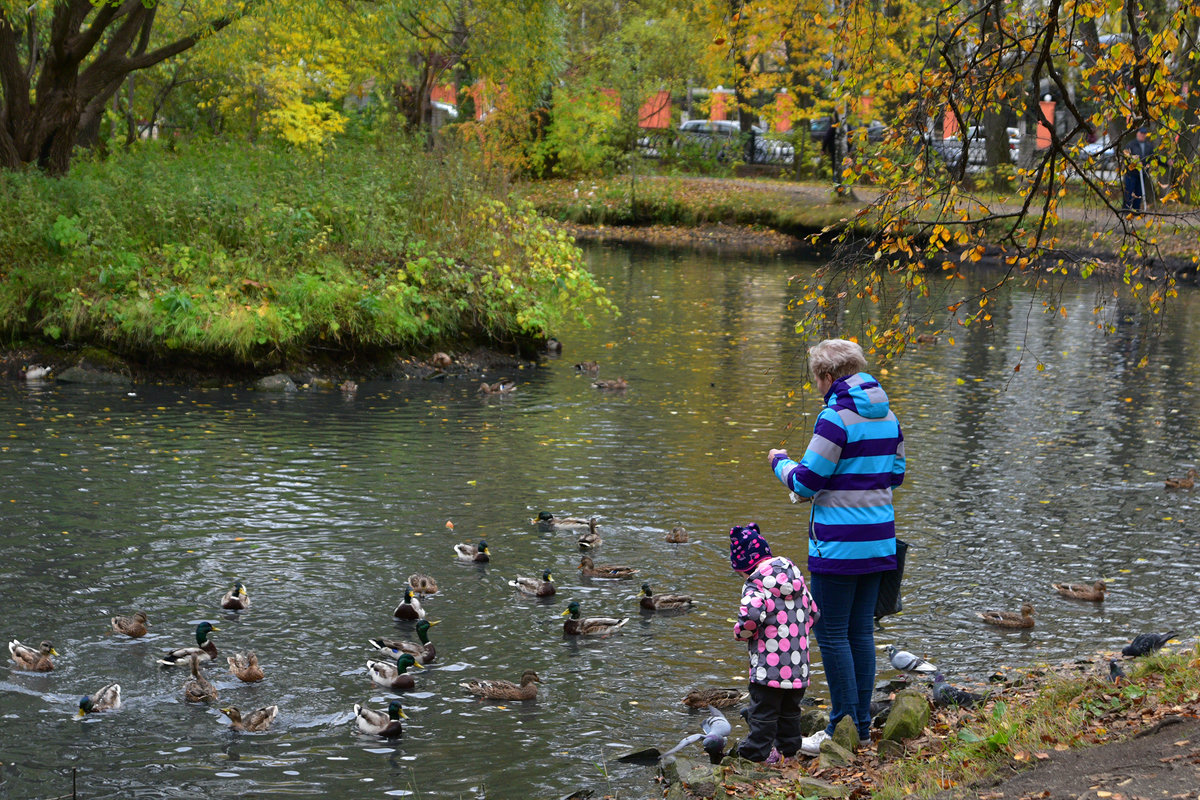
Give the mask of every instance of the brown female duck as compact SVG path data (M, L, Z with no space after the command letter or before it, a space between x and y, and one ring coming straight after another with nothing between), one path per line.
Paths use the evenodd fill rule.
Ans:
M142 611L138 611L130 616L115 616L110 619L111 627L114 632L134 638L140 638L148 632L149 623L146 613Z
M246 732L259 732L267 730L278 713L278 705L272 705L255 710L244 715L237 708L232 706L218 709L231 720L231 730Z
M435 579L428 575L421 573L415 573L409 576L408 581L410 587L415 593L424 594L438 594L438 585Z
M184 687L185 702L198 703L215 702L218 698L218 692L215 686L199 671L199 657L192 653L190 660L192 679L185 682Z
M639 570L627 566L615 565L596 565L589 556L582 556L579 566L579 570L585 577L591 577L621 579L631 578L637 574Z
M671 531L666 534L665 541L669 543L687 543L689 540L688 531L682 526L674 526Z
M711 706L717 708L726 708L731 707L748 699L748 692L738 689L730 689L714 687L703 687L691 691L680 701L685 705L691 708L703 708Z
M1008 611L995 611L979 612L978 616L987 623L995 626L1007 628L1029 628L1034 626L1034 609L1031 603L1026 602L1021 607L1020 613Z
M264 679L264 673L260 666L256 653L252 651L247 651L226 657L230 672L244 682L256 682Z
M1097 602L1105 600L1107 589L1105 580L1096 580L1093 585L1070 583L1053 583L1052 587L1063 596L1075 599Z
M537 684L542 682L536 672L532 670L526 670L523 674L519 685L505 680L468 680L458 684L482 699L523 701L536 699L537 691Z
M1196 478L1200 476L1195 468L1190 468L1183 478L1169 478L1164 481L1165 488L1173 490L1189 490L1194 488Z

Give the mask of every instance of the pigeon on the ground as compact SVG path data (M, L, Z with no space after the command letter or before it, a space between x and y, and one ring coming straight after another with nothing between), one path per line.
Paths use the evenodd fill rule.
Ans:
M943 674L939 672L934 676L932 690L934 705L940 707L958 706L962 708L970 708L983 699L982 696L949 684L945 680Z
M704 719L701 725L702 733L693 734L683 739L673 748L661 754L660 759L674 754L692 743L700 741L704 749L708 754L713 764L719 764L724 754L727 738L731 731L731 725L721 711L713 706L709 706L709 717Z
M1153 652L1163 647L1168 641L1176 636L1178 632L1172 631L1164 634L1143 633L1136 636L1130 644L1123 648L1122 654L1128 657L1136 657Z
M1126 674L1116 659L1110 660L1109 671L1110 679L1115 683L1121 683L1126 678Z
M896 669L907 672L935 673L939 670L935 665L907 651L898 650L892 645L888 645L887 650L891 664Z

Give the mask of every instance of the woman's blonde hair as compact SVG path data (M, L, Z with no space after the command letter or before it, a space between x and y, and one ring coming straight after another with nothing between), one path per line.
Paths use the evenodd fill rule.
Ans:
M814 377L828 376L835 380L867 370L867 365L864 353L860 345L846 339L827 339L809 349L809 366Z

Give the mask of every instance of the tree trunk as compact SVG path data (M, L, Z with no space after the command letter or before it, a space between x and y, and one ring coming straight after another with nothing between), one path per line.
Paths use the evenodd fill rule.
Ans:
M67 172L78 140L94 140L105 106L130 73L155 65L193 47L203 35L219 31L235 20L231 15L216 19L189 35L151 51L146 52L158 5L140 0L111 0L99 4L88 0L61 0L54 4L47 48L39 50L36 11L26 13L27 45L14 27L14 15L0 13L0 167L14 169L33 163L54 176Z

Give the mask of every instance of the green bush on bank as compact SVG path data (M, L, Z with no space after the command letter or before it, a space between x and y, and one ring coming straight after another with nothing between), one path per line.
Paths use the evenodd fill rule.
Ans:
M124 354L150 358L201 357L244 366L304 357L315 348L345 350L412 348L450 340L531 341L548 336L565 317L612 309L568 236L550 229L528 203L504 200L482 180L461 152L428 153L408 139L393 139L375 145L345 141L319 160L274 146L214 141L168 148L150 144L100 161L80 159L67 177L54 180L34 171L0 174L0 329L9 338L97 343Z

